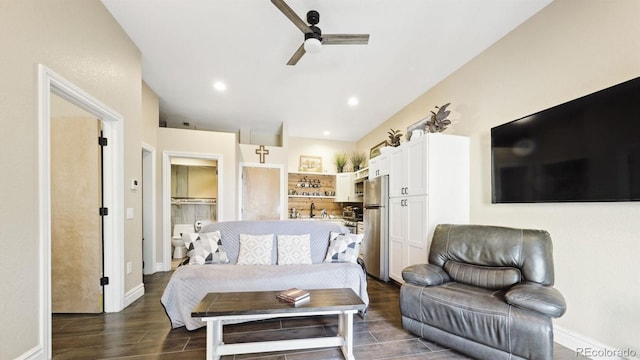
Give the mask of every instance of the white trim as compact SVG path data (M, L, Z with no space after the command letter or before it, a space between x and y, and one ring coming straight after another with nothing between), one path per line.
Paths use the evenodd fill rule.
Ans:
M242 176L244 167L252 167L275 168L280 170L280 202L279 206L280 212L280 219L284 220L288 218L287 209L287 182L285 179L284 165L280 164L273 164L246 162L239 162L238 173L238 208L237 219L242 220L242 211L243 197Z
M123 199L124 190L123 167L123 117L95 98L40 63L38 69L38 151L39 213L38 217L39 239L39 265L40 279L38 284L40 293L39 316L39 343L35 348L43 348L43 357L51 359L51 213L50 138L51 134L50 125L50 94L53 93L80 107L99 118L103 121L103 132L110 142L108 150L104 155L104 201L110 212L104 222L104 276L110 277L110 284L104 288L105 301L103 309L107 312L115 312L123 309L124 297L124 250Z
M598 356L588 357L591 359L605 360L619 359L621 360L634 358L638 358L640 349L627 349L627 351L635 351L635 355L632 357L621 357L612 355L610 354L622 353L622 350L616 348L605 344L581 334L554 324L554 341L561 345L566 347L580 355L585 356L585 348L589 350L591 354L596 354L601 353L605 356Z
M156 151L154 147L142 142L142 166L143 177L142 181L143 201L143 236L144 240L143 245L143 261L145 265L143 269L143 275L149 275L156 272L156 241L157 243L156 214ZM144 158L146 152L150 158Z
M164 271L164 263L162 262L157 262L155 266L155 270L156 272L160 272Z
M39 360L43 358L43 347L39 345L16 357L14 360Z
M171 271L171 231L171 158L193 158L213 160L217 160L218 180L217 217L218 221L224 221L223 214L224 193L223 188L224 179L223 170L223 156L220 154L208 154L170 151L163 151L162 180L163 221L162 228L162 267L160 271Z
M145 292L145 288L143 283L140 283L125 294L124 303L125 308L127 307L137 300L143 296Z

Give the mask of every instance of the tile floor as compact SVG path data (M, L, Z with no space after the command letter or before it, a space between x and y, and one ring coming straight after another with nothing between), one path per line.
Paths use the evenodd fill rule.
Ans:
M205 359L205 328L189 332L183 328L172 329L159 299L172 272L164 272L144 277L145 295L120 313L89 315L53 315L53 359L129 359L133 360L170 359ZM388 359L412 360L417 359L465 359L469 358L435 344L412 335L401 328L398 304L399 288L395 285L382 282L369 278L368 290L371 302L366 318L355 317L354 353L357 360ZM224 336L225 343L262 340L322 336L336 332L337 326L335 317L304 318L271 320L226 326ZM285 352L226 356L222 359L303 360L342 359L342 353L336 348L314 350L302 350ZM556 344L554 359L574 359L579 358L573 351Z

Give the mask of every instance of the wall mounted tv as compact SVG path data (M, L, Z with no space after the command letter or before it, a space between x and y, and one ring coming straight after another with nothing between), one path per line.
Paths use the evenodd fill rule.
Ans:
M492 203L573 202L640 201L640 77L628 81L490 129L491 130L492 182Z

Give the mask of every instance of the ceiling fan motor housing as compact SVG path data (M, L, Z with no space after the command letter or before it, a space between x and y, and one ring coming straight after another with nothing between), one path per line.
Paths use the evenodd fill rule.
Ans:
M305 33L305 40L312 38L319 39L317 40L322 41L322 33L320 28L316 26L312 25L311 24L310 29L313 31L310 33Z
M307 12L307 22L312 25L317 25L319 22L319 18L320 16L318 12L314 10L311 10Z

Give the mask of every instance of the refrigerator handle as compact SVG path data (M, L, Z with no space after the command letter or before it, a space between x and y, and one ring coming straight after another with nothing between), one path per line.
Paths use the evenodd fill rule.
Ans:
M366 205L365 204L364 209L379 209L384 207L381 205Z

